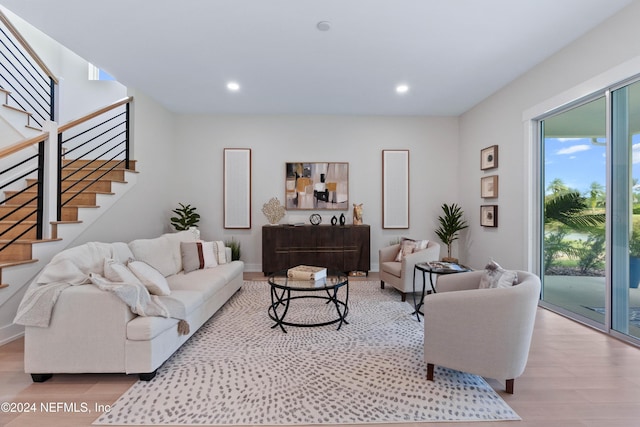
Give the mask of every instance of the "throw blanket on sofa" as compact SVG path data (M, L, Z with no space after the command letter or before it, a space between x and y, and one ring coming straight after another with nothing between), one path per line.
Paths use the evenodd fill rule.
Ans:
M22 300L13 323L28 326L48 327L55 302L62 291L70 286L79 285L89 283L89 273L96 271L96 266L102 266L103 259L115 256L112 244L97 242L91 242L61 252L53 257L50 263L44 268L39 276L31 283Z
M103 273L104 258L114 258L120 260L118 245L123 243L113 243L89 242L89 243L65 250L54 256L50 263L46 265L40 274L29 286L18 308L14 323L26 326L48 327L54 306L61 292L70 286L82 285L91 283L91 273L98 274ZM146 288L137 291L132 288L119 287L116 293L115 288L107 289L105 284L105 290L113 291L130 306L133 312L139 315L171 317L179 319L178 330L181 334L189 334L189 326L185 319L185 308L180 302L168 297L161 297L151 298Z
M190 332L189 325L185 319L186 315L186 310L183 304L179 301L169 296L158 296L149 294L145 286L140 283L111 282L97 273L90 273L90 281L100 289L104 291L112 292L130 307L133 313L143 316L150 316L171 317L179 320L178 327L178 333L182 335L186 335Z

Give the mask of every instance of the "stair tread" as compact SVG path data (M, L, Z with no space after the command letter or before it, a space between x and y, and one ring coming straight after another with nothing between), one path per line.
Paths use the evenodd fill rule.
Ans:
M65 221L51 221L50 223L51 225L68 224L76 224L81 223L84 221L77 220L73 221L71 220L67 220Z
M50 242L59 241L63 239L57 238L52 238L48 239L18 239L18 240L13 243L15 244L30 244L48 242ZM7 243L11 241L10 239L0 239L0 244L4 244Z
M116 193L111 192L96 190L78 190L80 191L72 190L64 190L62 191L66 194L77 194L81 193L100 194L112 195ZM39 192L37 190L32 188L33 189L28 189L21 192L25 193L35 193ZM17 193L20 191L5 191L5 193Z
M14 266L27 264L34 263L38 261L38 259L31 259L29 260L13 260L15 261L8 260L4 261L0 261L0 269L2 268Z
M15 107L7 104L3 104L3 106L9 109L31 116L33 114L18 107Z

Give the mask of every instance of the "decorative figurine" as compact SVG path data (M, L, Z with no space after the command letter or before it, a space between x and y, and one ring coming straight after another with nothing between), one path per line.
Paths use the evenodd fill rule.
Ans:
M331 220L331 224L334 225L336 225L338 221L338 218L334 215Z
M353 206L353 224L356 225L362 225L363 223L363 204L358 204L358 205L354 203Z
M341 213L340 218L340 225L345 225L346 219L343 213L342 215Z

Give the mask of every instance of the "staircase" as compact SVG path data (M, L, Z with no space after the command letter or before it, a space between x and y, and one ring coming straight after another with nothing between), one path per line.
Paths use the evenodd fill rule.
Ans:
M0 188L0 344L22 334L22 328L12 324L11 320L27 286L52 257L65 248L135 185L137 178L135 161L129 159L131 97L120 100L61 126L54 122L57 80L0 10L0 49L3 59L0 75Z

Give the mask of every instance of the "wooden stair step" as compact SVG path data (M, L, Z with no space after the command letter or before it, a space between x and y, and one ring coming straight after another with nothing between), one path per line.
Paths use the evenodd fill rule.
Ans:
M95 205L97 201L97 194L113 194L113 193L90 191L84 191L80 192L72 190L63 191L62 198L63 203L67 202L71 200L74 205ZM34 188L17 195L18 191L5 191L5 197L7 198L14 196L9 202L14 205L20 205L34 198L37 194ZM29 202L34 204L35 202Z
M68 177L77 180L87 180L87 179L91 180L99 178L106 179L112 179L117 180L124 181L125 171L124 169L117 169L109 170L109 168L100 169L94 170L93 169L87 170L83 170L76 168L63 168L62 173L62 177L63 181Z
M25 220L36 221L36 216L35 207L31 206L16 209L16 212L11 213L5 220L15 221L25 219ZM66 221L78 221L78 208L99 208L99 205L68 205L62 207L62 216L61 220ZM0 218L12 211L16 208L16 206L8 205L0 205Z
M37 232L36 221L25 221L18 223L15 221L8 221L0 221L0 238L7 239L12 239L17 237L28 229L31 229L27 233L20 237L24 238L35 239L37 236ZM5 230L9 230L10 227L12 230L4 232Z
M0 284L0 289L6 288L10 286L7 284Z
M69 179L62 182L62 186L63 190L69 189L70 187L77 188L81 189L88 185L86 191L93 191L109 193L111 194L112 188L111 182L119 182L126 183L126 181L112 180L103 179L96 181L92 183L91 180L81 180ZM37 179L30 178L26 180L27 182L27 186L34 185L37 181Z
M38 261L33 259L32 250L33 244L51 242L61 240L59 239L20 239L10 245L3 250L0 250L0 268L3 268L6 263L13 265L16 265ZM11 241L4 239L0 241L0 247Z
M63 159L63 168L67 165L71 165L71 167L79 168L88 165L92 169L98 167L107 168L107 169L118 165L118 168L124 169L124 160L98 160L72 159ZM129 170L135 170L136 160L129 160Z
M38 262L38 259L28 259L30 260L25 260L5 261L0 261L0 269L4 268L9 267L34 263Z

